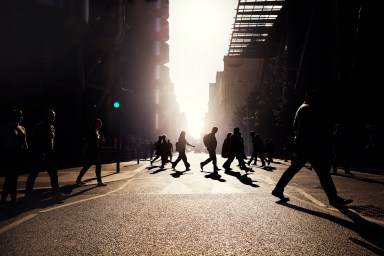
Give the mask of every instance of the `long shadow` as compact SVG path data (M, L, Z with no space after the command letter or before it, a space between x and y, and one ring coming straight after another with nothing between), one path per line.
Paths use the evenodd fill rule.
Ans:
M178 178L182 175L189 174L193 174L191 173L185 173L191 170L190 169L188 170L181 171L175 170L172 171L174 172L170 174L172 177L177 178Z
M28 200L24 197L19 198L14 206L5 206L0 209L0 221L8 219L13 218L23 213L31 211L37 209L46 208L53 205L62 204L63 200L61 201L54 198L51 192L51 189L39 189L34 191L33 201Z
M276 167L268 166L259 167L261 168L261 169L272 172L274 170L276 170Z
M353 174L349 175L350 174L331 174L334 176L341 176L343 177L357 180L369 183L382 184L384 184L384 182L371 179L367 178L357 177Z
M365 242L354 238L348 238L353 242L364 247L369 250L373 253L377 255L384 255L384 227L381 226L372 222L368 221L346 207L338 207L338 210L343 214L348 217L352 221L345 220L329 214L311 210L295 205L288 203L281 204L290 208L296 210L331 221L337 224L349 229L353 231L357 234L362 238L370 242L371 244Z
M225 173L226 174L236 177L240 182L246 185L248 185L254 187L261 187L258 185L253 183L257 181L253 181L247 174L242 175L240 172L235 172L231 170L226 170Z
M31 211L37 209L42 209L47 208L53 205L63 204L66 199L80 195L85 193L98 187L96 186L83 186L84 189L81 190L76 193L72 194L73 189L82 187L75 184L60 186L60 191L67 195L66 197L61 200L56 199L53 195L50 188L42 189L35 189L33 195L32 199L29 200L25 197L19 198L14 207L0 207L0 221L7 220L5 219L13 218L23 213ZM20 191L24 193L26 192Z
M216 180L220 182L226 182L226 180L221 178L223 177L217 172L213 172L211 173L210 173L204 176L206 178L213 179L211 180Z

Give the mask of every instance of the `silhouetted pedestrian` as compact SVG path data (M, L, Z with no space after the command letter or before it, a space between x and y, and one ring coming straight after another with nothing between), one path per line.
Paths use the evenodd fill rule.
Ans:
M48 109L44 120L35 125L31 132L30 145L32 161L33 161L31 170L28 176L26 183L26 195L30 200L33 195L33 190L34 184L39 172L46 170L49 174L51 185L51 189L54 196L59 201L65 198L64 194L60 192L58 178L55 147L56 130L54 124L56 117L56 112L52 109Z
M218 127L213 127L210 133L206 134L203 139L204 145L206 146L209 156L206 160L200 163L200 167L203 172L203 167L207 164L212 161L214 172L216 172L220 169L217 166L217 159L216 154L217 140L215 136L215 135L218 131Z
M233 132L233 133L230 138L230 145L229 156L228 158L223 165L223 168L227 171L231 170L230 166L234 159L237 158L239 162L240 169L247 171L250 171L251 169L246 167L245 165L244 158L244 151L241 140L242 140L240 130L240 128L236 127Z
M265 161L267 161L269 165L270 164L269 160L265 158L263 154L265 150L263 141L259 138L261 137L253 131L251 131L250 134L252 139L252 143L253 149L251 157L248 162L247 164L250 165L253 160L255 162L252 164L256 165L257 163L257 158L259 157L263 167L264 165L265 167Z
M267 138L265 140L265 151L268 162L268 166L271 163L273 163L274 154L275 150L275 146L272 140L273 139Z
M161 153L161 161L162 163L161 168L164 168L165 165L170 162L169 159L169 154L168 150L169 146L168 144L166 135L163 135L161 141L160 151Z
M185 137L186 135L185 131L181 131L178 141L176 145L176 152L177 150L179 154L177 159L173 162L172 163L172 167L174 170L180 160L182 160L183 161L186 168L186 170L190 170L190 165L187 160L186 151L186 145L193 147L196 147L187 141Z
M224 140L222 146L221 154L222 158L228 158L230 155L230 137L232 136L232 132L229 132Z
M352 146L350 134L347 130L345 126L345 125L340 123L335 126L335 129L333 135L333 160L332 173L335 174L337 173L337 168L339 163L342 162L344 163L344 170L345 174L351 174L350 169L350 164L352 152Z
M91 126L88 130L85 137L86 144L85 157L85 163L80 172L75 182L77 185L81 186L86 183L81 180L85 174L92 165L95 165L95 171L97 182L97 186L106 186L107 184L102 182L101 171L102 165L100 155L100 143L104 142L103 136L99 133L102 126L102 121L100 118L96 118L93 122Z
M9 122L4 125L0 128L0 152L1 160L3 167L5 178L2 189L1 198L1 203L6 204L8 195L10 196L11 202L14 205L17 199L17 188L18 176L25 163L27 155L28 146L26 138L26 132L25 128L21 125L23 118L23 112L20 110L13 110L10 118Z
M173 144L168 138L167 143L167 152L170 162L172 162L173 150Z
M162 143L163 137L161 136L159 136L157 142L155 144L155 155L156 153L155 157L150 161L151 166L157 159L161 158L162 152Z
M309 161L314 169L327 196L330 204L336 206L348 204L353 201L350 199L344 199L338 196L337 192L330 173L330 166L326 158L323 132L322 127L323 123L318 106L320 98L316 91L308 91L306 94L304 103L300 106L296 112L293 125L293 129L295 137L295 147L291 165L282 175L271 194L283 201L288 201L290 198L285 197L283 193L286 186L298 171L300 171L307 161Z

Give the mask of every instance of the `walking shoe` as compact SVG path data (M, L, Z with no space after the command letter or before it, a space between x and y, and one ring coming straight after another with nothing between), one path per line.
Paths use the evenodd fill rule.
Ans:
M86 183L80 180L76 180L75 183L76 185L81 186L85 185Z
M98 182L97 185L98 186L107 186L107 184L102 182Z
M200 166L202 172L203 170L203 162L200 162Z
M341 206L343 206L351 203L354 201L351 199L344 199L340 197L337 197L336 199L329 201L329 204L336 207Z
M289 201L289 198L284 196L283 192L279 192L275 190L273 190L272 193L272 195L280 199L280 201L285 202Z

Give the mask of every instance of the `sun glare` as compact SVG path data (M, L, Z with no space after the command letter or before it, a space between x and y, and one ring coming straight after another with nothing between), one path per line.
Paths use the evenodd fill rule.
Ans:
M227 53L233 18L237 0L169 0L170 14L169 18L170 32L170 37L169 41L170 49L170 75L175 87L176 99L180 106L182 112L185 112L189 125L190 135L194 138L200 138L201 128L202 130L204 116L208 109L209 83L215 82L216 76L216 72L223 70L223 57Z

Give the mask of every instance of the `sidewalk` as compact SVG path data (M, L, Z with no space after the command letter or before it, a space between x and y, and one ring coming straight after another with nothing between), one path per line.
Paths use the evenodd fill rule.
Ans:
M146 160L140 160L139 165L135 159L135 161L123 162L120 163L120 171L119 173L116 171L117 167L116 163L106 164L102 164L102 179L104 183L109 183L115 181L122 180L128 178L130 172L150 163ZM61 169L58 170L59 183L60 187L63 187L76 184L74 183L82 167L80 167ZM49 174L45 171L40 172L35 182L34 189L51 189ZM93 186L97 184L95 172L95 166L93 165L87 172L84 176L82 180L86 182L85 186L91 185ZM27 178L28 174L20 174L18 180L18 192L24 192ZM0 192L2 189L2 185L4 182L4 177L0 177Z

